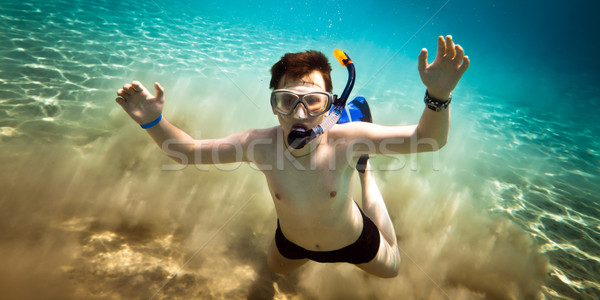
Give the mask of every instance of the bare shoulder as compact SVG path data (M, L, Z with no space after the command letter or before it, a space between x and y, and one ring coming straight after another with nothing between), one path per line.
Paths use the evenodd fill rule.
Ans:
M244 131L243 131L249 140L250 141L257 139L274 138L276 135L279 126L275 126L275 127L260 129L251 129Z
M275 131L276 131L276 127L272 127L274 128L258 129L249 129L234 133L224 138L231 138L242 141L247 141L249 142L255 139L268 137L274 135Z
M363 139L371 140L376 142L387 139L410 138L416 129L416 125L386 126L365 122L351 122L349 123L335 125L329 132L329 138L335 140L352 142L358 139L362 140Z
M274 127L261 129L249 129L238 133L237 140L245 147L264 147L267 145L274 144L277 139L277 134L279 126Z
M279 126L262 129L250 129L243 132L245 136L243 138L245 160L248 162L254 163L260 166L269 163L269 159L273 157L274 149L276 148L277 136Z
M361 135L371 130L375 130L376 125L371 123L363 122L348 122L350 123L337 124L331 128L328 132L329 138L338 140L339 139L343 139L350 138Z

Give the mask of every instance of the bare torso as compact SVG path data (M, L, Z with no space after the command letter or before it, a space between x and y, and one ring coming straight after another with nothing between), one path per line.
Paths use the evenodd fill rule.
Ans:
M253 150L251 161L265 174L283 234L291 241L308 250L317 251L327 251L339 249L351 244L357 240L362 230L362 217L358 208L353 202L351 188L352 176L356 159L346 157L345 147L329 140L326 132L320 139L315 139L311 149L304 154L290 153L284 142L282 130L280 126L268 129L252 131L250 139L272 139L273 143L258 144Z

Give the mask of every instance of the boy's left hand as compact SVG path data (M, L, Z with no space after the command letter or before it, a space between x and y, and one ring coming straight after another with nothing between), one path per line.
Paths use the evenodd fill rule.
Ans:
M450 93L455 87L462 76L469 66L469 61L468 57L464 55L464 51L460 45L454 45L451 35L447 35L445 39L441 36L438 37L438 48L435 60L430 64L427 63L427 51L424 47L418 57L418 67L421 79L426 86L431 97L440 100L444 100L450 98Z

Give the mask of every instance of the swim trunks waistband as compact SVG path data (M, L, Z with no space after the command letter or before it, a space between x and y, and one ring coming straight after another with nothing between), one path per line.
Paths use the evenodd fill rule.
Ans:
M337 250L329 251L314 251L308 250L288 240L283 234L280 227L279 220L277 220L277 229L275 235L275 240L277 248L282 255L289 259L302 259L307 258L314 261L325 263L342 262L346 262L354 264L359 264L369 262L376 256L379 249L380 241L380 235L377 227L370 218L367 217L359 207L361 213L363 218L363 229L357 241L352 244Z

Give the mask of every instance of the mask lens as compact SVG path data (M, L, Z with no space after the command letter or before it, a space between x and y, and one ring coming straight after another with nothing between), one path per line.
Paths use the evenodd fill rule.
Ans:
M297 95L287 92L279 92L275 94L275 105L277 109L285 113L290 113L295 104L299 98Z
M309 110L311 114L319 114L324 111L323 110L327 108L328 100L328 96L324 94L316 93L312 93L314 94L308 94L303 97L303 99L307 105L308 109Z

